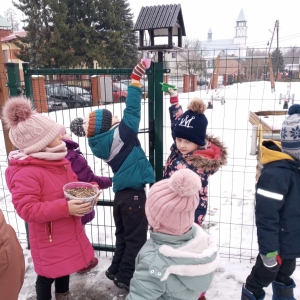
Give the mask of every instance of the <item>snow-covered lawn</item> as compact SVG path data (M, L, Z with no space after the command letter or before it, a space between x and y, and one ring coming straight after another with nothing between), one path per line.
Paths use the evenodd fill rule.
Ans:
M279 104L279 93L285 94L287 89L286 83L276 83L276 91L272 93L270 83L266 81L259 81L226 86L222 92L227 102L223 105L220 101L213 102L213 109L207 109L206 113L209 123L207 132L219 136L228 148L229 157L227 165L210 178L209 195L209 206L205 224L208 231L218 239L222 260L214 278L213 284L207 294L207 299L221 300L240 299L241 288L253 265L257 252L256 230L254 219L254 201L256 165L256 157L250 155L251 144L252 126L249 122L249 113L264 110L282 110L283 103ZM126 295L124 291L117 288L105 277L104 272L109 265L112 253L95 253L99 258L99 265L91 272L83 275L71 274L71 289L75 295L74 299L125 299ZM9 193L6 187L4 173L7 164L5 154L4 141L0 140L1 184L0 206L8 220L18 233L23 246L26 259L27 268L25 280L19 299L23 300L34 299L36 274L34 272L29 250L26 249L26 236L24 222L17 217L12 206ZM86 231L91 241L95 243L114 244L114 230L112 218L112 208L106 207L97 207L97 216L92 223L86 226ZM110 176L111 172L103 162L93 156L87 145L85 137L75 141L79 141L81 150L86 153L87 160L96 173L106 176ZM69 127L70 122L73 118L90 112L93 108L83 108L76 110L67 110L50 114L53 118ZM168 110L169 102L166 96L164 104L164 156L166 160L172 142L170 131ZM180 94L179 98L184 109L192 98L196 96L208 101L215 92L210 90L200 90L196 92ZM284 116L269 117L263 119L268 125L280 128ZM295 103L300 103L300 83L291 83L291 93L294 94ZM144 103L140 128L148 128L147 109L148 104ZM125 104L106 107L115 114L121 116ZM148 138L143 134L139 135L143 149L148 152ZM300 286L300 261L293 277L296 283ZM102 197L107 200L114 198L111 189L105 190ZM270 300L272 296L271 286L266 289L267 295L265 299ZM300 288L295 288L295 297L300 299ZM2 140L4 134L0 134Z

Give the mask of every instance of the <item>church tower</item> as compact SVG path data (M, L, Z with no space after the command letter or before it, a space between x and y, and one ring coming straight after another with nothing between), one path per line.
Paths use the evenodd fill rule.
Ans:
M234 44L239 45L240 45L241 53L240 57L245 55L244 52L246 53L246 49L247 31L247 22L242 8L241 10L238 17L236 21L235 33L234 40Z
M207 41L211 41L212 39L212 31L210 27L209 30L207 34Z

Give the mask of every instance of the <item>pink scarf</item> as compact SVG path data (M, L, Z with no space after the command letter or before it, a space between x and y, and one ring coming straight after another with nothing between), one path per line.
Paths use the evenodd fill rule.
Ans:
M66 155L67 154L67 150L65 142L63 142L57 146L52 148L46 147L39 152L28 154L28 155L23 153L18 150L9 152L9 160L11 159L15 159L22 160L30 156L36 158L46 160L59 160L63 159Z

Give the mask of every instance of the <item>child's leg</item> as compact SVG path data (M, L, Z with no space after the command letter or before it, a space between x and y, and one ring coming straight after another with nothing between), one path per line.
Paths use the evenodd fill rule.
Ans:
M260 298L263 292L263 288L269 286L272 281L277 277L278 272L281 266L277 264L275 267L267 267L264 265L262 260L260 254L258 254L256 262L250 274L247 278L246 281L245 288L252 293L258 299Z
M296 266L296 260L294 259L283 259L279 270L275 279L276 282L281 283L287 286L288 286L291 284L292 280L290 276L294 273Z
M122 191L115 193L115 197L113 205L113 215L116 228L115 234L116 238L116 247L114 253L113 259L111 265L108 269L109 273L113 274L114 275L118 272L119 266L122 260L123 255L125 250L124 229L121 211Z
M58 293L65 293L69 291L69 275L61 277L55 279L55 292Z
M296 285L294 281L290 276L292 275L295 270L296 266L296 259L282 259L282 263L275 279L272 283L273 297L274 300L283 299L295 299L294 296L294 292Z
M122 259L122 261L119 267L119 271L116 275L116 279L120 282L125 284L128 286L133 275L135 268L135 259L138 253L147 240L148 222L145 213L145 208L146 196L144 190L136 191L131 189L127 189L123 192L122 199L121 210L122 214L124 229L124 236L126 247Z
M54 279L38 275L37 277L36 284L36 288L37 300L51 300L52 296L51 295L51 286L54 281Z

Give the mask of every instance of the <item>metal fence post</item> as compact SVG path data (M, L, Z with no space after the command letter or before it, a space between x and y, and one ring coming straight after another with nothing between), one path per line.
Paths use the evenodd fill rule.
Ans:
M32 86L31 75L27 73L28 68L29 70L30 64L27 62L23 63L22 63L24 75L25 91L25 93L26 97L32 99Z
M154 94L154 140L155 153L154 158L154 167L156 179L157 182L163 178L163 121L163 94L160 83L163 82L163 62L159 58L159 61L154 63Z
M153 168L153 170L155 170L155 166L154 157L155 153L154 136L154 118L155 120L154 111L154 95L155 91L154 82L154 62L152 62L150 67L147 71L148 81L148 110L149 130L149 160Z
M21 92L21 87L19 69L19 64L17 63L8 62L10 63L6 63L7 68L8 80L8 87L10 92L10 96L16 96L20 94Z

